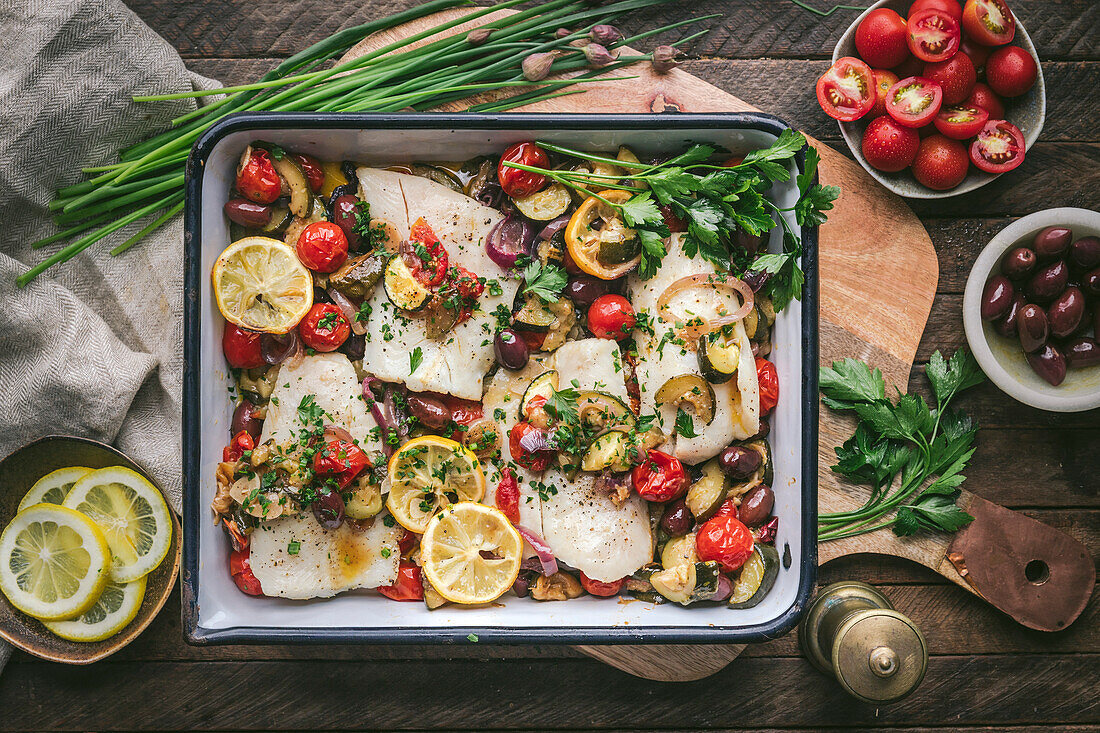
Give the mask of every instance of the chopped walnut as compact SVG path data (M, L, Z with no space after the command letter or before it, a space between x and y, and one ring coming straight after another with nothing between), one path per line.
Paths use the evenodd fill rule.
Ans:
M215 515L215 526L219 521L222 515L229 513L233 506L234 502L230 492L230 487L233 482L237 466L237 462L220 462L216 470L216 479L217 489L216 494L211 504L211 508Z
M550 577L539 575L531 591L531 598L542 601L562 601L580 597L583 593L583 589L579 581L569 574L560 571Z

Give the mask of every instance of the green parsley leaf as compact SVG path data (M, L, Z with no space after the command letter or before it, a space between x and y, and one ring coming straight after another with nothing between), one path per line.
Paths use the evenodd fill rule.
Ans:
M650 193L646 192L635 196L618 206L624 221L629 226L635 228L648 225L653 226L663 225L663 217Z
M421 364L423 359L422 347L416 346L410 355L410 375L416 371Z
M700 188L701 183L705 184L706 178L701 182L699 177L686 172L682 167L671 167L646 176L645 181L651 189L655 198L662 204L667 205L675 197L688 196Z
M300 551L301 545L300 541L293 540L288 544L287 551L289 555L298 555Z
M777 161L788 160L793 157L806 146L807 141L803 134L790 128L783 130L775 142L767 148L755 150L746 155L744 159L744 164L757 163L764 161Z
M819 386L827 405L833 409L850 409L857 402L870 402L885 399L885 382L882 372L877 368L872 370L866 363L849 358L838 361L834 361L831 368L821 368L819 374Z
M675 426L677 434L685 438L692 438L697 437L694 427L692 416L681 408L679 408L676 415Z
M823 212L832 210L834 201L840 196L840 189L835 186L824 186L819 184L814 186L798 200L795 206L796 221L801 226L818 226L826 222L827 217Z
M637 233L642 249L642 255L639 267L639 277L644 280L652 278L656 273L667 251L664 237L658 232L645 229L638 229Z
M533 260L523 269L523 278L526 283L523 293L532 293L544 301L551 303L557 301L568 280L567 274L564 269L550 263L543 265L539 260Z
M552 389L550 395L545 404L545 409L555 419L565 423L574 424L578 422L578 408L579 390L574 387L570 386L559 390Z

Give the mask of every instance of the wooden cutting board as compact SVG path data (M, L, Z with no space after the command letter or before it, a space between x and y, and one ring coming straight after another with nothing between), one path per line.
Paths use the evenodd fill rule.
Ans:
M841 187L841 197L820 232L819 260L821 364L849 356L880 368L890 384L904 390L938 286L938 259L928 233L902 200L876 183L857 163L814 140L821 156L820 181ZM864 553L900 556L921 563L981 597L1026 626L1043 630L1063 629L1082 612L1096 579L1093 564L1086 547L1064 533L964 491L958 503L977 519L954 537L941 535L902 539L887 530L822 545L819 549L820 564L844 555ZM609 74L636 78L600 83L593 91L556 98L518 108L525 112L656 113L760 111L756 107L679 69L660 76L647 64L637 64ZM741 652L743 645L664 645L656 646L581 646L580 651L632 674L654 680L681 681L700 679L721 670ZM820 426L819 510L842 511L862 505L867 489L846 484L829 469L835 448L851 435L854 425L822 408ZM470 11L453 9L370 37L349 52L347 60ZM477 102L508 96L495 92L443 107L447 111L459 111ZM447 32L462 33L511 11L501 11Z

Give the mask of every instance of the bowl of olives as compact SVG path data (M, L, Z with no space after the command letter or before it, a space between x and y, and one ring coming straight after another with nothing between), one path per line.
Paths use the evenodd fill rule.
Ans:
M1100 408L1100 212L1068 207L1040 211L1017 220L995 236L978 257L968 279L963 300L963 317L966 336L972 351L984 372L1002 391L1025 404L1048 411L1071 412Z

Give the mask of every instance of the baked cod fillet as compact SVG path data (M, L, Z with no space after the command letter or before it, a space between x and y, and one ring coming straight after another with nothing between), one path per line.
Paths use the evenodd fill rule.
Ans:
M403 383L412 391L434 391L474 400L482 399L483 378L494 362L492 339L495 327L493 312L500 304L510 309L519 284L487 256L484 245L488 232L503 218L499 212L433 181L421 177L363 167L358 169L361 198L369 204L372 218L385 219L394 225L402 238L407 238L414 223L422 217L448 251L450 265L464 267L476 276L499 281L501 295L492 295L488 287L478 301L478 307L469 319L438 340L428 338L423 321L406 315L390 303L383 287L378 287L370 300L371 310L364 360L372 374L385 381ZM410 358L417 348L422 357L414 371Z

